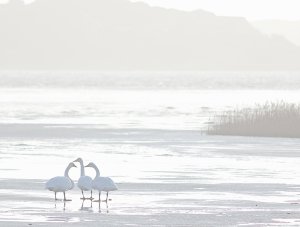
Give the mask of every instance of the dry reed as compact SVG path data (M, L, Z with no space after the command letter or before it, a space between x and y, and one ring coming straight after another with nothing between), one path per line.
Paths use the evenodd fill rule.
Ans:
M300 138L300 105L288 103L282 101L275 103L270 103L268 102L262 105L257 105L251 109L250 108L238 109L232 111L228 111L214 117L212 126L208 127L207 133L211 135L224 135L247 136L272 137L281 137Z

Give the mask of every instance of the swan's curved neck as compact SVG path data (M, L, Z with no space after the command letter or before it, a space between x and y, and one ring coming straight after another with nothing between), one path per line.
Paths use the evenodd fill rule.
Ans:
M96 173L96 177L94 178L100 177L100 172L97 166L95 165L93 165L94 170L95 168Z
M82 160L79 161L81 170L81 176L85 176L85 174L84 165Z
M64 176L70 178L69 175L69 171L71 168L71 166L68 166L65 171Z

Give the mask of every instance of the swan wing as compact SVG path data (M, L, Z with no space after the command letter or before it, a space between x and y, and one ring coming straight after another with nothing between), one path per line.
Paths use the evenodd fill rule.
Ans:
M107 177L99 177L95 179L94 178L93 184L93 188L98 190L99 191L114 191L118 189L116 185L111 178Z
M58 176L60 177L55 177L50 179L46 184L46 189L50 190L51 191L58 192L62 192L67 191L71 189L72 189L72 182L69 178L61 176L62 177Z
M92 181L93 181L91 177L87 176L83 176L81 177L80 177L77 184L80 189L86 191L91 190L92 188Z

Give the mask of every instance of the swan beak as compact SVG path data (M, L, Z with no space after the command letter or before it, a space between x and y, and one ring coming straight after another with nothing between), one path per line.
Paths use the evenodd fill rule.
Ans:
M80 162L81 158L77 158L77 159L72 162Z

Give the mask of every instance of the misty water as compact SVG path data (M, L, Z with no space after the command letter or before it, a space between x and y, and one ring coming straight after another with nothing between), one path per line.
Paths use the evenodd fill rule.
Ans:
M269 101L283 101L300 103L300 74L287 72L275 73L170 73L63 73L2 73L0 90L0 197L4 204L0 209L0 225L4 222L53 223L63 222L75 225L84 222L92 224L100 220L112 226L125 225L154 225L159 226L179 224L189 226L268 226L272 225L295 226L300 224L299 186L300 172L300 139L208 136L203 133L214 115L238 107L249 107ZM53 194L44 189L44 183L51 177L62 175L67 164L78 157L82 157L85 163L92 161L98 165L102 175L112 177L119 186L119 191L111 193L112 201L99 207L97 203L81 203L79 189L75 188L66 195L74 200L67 203L53 201ZM72 169L70 175L75 181L79 176L79 169ZM94 176L93 170L87 170L87 174Z

